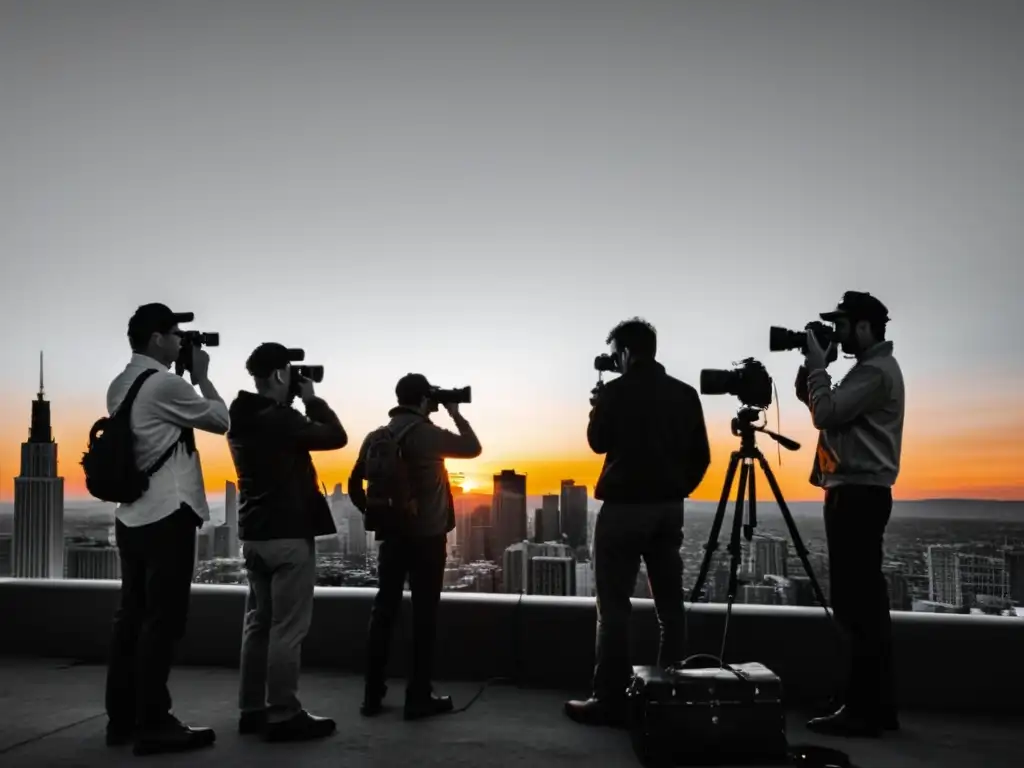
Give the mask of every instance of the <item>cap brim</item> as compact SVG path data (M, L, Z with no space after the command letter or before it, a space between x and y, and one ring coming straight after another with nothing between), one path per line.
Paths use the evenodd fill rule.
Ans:
M821 319L827 322L832 322L840 318L849 316L849 313L845 311L835 310L833 311L819 314Z
M305 358L305 354L303 349L296 349L286 349L285 352L288 362L302 362Z
M188 312L183 313L172 313L172 318L174 323L189 323L194 321L194 313Z

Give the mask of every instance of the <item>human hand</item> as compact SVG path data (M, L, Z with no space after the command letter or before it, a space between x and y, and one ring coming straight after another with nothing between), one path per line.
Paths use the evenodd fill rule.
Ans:
M823 350L812 330L808 330L805 355L805 364L808 371L823 370L827 368L828 364L837 358L837 350L835 342L831 341L827 350Z
M198 385L208 379L208 373L210 358L208 353L200 348L194 347L191 351L191 364L189 372L191 380L193 385Z

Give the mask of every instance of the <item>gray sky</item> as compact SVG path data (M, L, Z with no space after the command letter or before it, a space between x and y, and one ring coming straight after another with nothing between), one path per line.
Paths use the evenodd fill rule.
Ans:
M872 291L890 306L892 336L921 422L956 418L952 405L1014 403L1021 373L1021 251L1024 235L1024 5L1014 2L703 3L665 2L217 2L4 2L0 3L0 319L3 323L0 430L6 441L23 439L39 348L45 348L55 417L83 424L98 415L106 385L128 357L124 325L136 305L157 299L197 314L196 328L222 332L211 375L226 397L246 384L243 359L263 339L302 346L329 370L322 390L357 432L375 426L393 400L393 381L408 370L421 370L444 385L474 385L473 413L495 455L586 452L580 422L606 332L621 318L639 313L659 327L662 359L671 372L696 384L698 370L757 355L777 379L790 432L807 431L790 389L798 355L767 352L768 325L801 326L850 288ZM726 422L736 401L705 397L709 418Z

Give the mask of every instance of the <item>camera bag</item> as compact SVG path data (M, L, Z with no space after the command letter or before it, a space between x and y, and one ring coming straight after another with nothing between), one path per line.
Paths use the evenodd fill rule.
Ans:
M676 667L637 666L627 694L631 737L634 750L644 765L702 765L779 762L786 761L788 748L781 682L776 674L760 663L726 664L716 657L701 654L690 657ZM699 660L714 661L714 666L698 666Z

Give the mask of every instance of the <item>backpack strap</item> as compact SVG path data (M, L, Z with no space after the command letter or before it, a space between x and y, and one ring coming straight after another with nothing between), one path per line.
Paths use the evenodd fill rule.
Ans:
M130 423L131 410L142 386L149 377L159 372L155 369L146 369L133 382L128 392L115 412L114 417L119 417L125 419ZM148 476L152 476L173 454L181 440L181 435L178 440L169 447L145 473Z
M394 440L400 445L402 440L414 427L418 426L422 422L415 420L405 426L396 433L393 433ZM389 431L390 431L390 427L386 427Z

